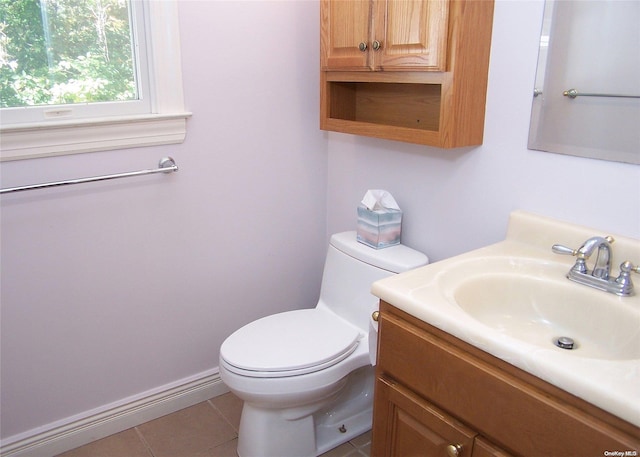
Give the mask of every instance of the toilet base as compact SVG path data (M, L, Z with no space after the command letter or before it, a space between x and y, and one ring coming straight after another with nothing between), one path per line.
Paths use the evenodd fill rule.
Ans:
M295 420L290 420L284 417L281 411L277 410L257 408L245 402L243 407L240 425L237 452L240 457L264 457L271 456L292 457L315 456L315 440L313 422L313 417L309 415Z
M302 408L287 409L281 410L261 407L245 402L242 412L237 449L239 457L315 457L330 450L371 429L373 398L373 367L367 366L359 369L347 376L346 384L337 394Z

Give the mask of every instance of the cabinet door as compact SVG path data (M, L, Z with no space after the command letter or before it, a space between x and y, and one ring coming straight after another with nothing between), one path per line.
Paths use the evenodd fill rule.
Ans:
M474 446L473 450L472 457L511 457L511 454L510 454L494 445L481 437L476 437L474 442Z
M373 66L375 70L423 70L446 71L446 56L449 10L449 0L377 0L375 4L372 39L372 46Z
M321 66L323 70L368 70L370 29L372 8L372 0L321 0ZM360 48L365 45L364 51Z
M476 433L402 386L383 378L377 378L375 392L372 455L379 457L390 457L447 456L447 447L451 445L458 447L458 457L470 457Z

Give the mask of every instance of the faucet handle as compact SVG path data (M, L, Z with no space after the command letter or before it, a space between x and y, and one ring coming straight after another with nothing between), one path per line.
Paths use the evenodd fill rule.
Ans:
M570 248L566 246L558 244L554 244L552 247L552 251L557 254L564 255L570 255L575 256L578 254L578 250Z
M629 261L624 261L620 266L620 273L615 282L619 285L620 289L618 295L626 296L633 295L633 291L634 287L633 283L630 277L630 272L640 273L640 266L635 265Z
M638 273L640 274L640 266L636 265L629 261L624 261L620 266L620 271L624 273L629 273L633 272Z
M587 274L586 257L579 249L573 249L563 245L557 244L552 246L552 251L557 254L563 255L567 255L576 256L577 258L575 263L571 270L578 273Z

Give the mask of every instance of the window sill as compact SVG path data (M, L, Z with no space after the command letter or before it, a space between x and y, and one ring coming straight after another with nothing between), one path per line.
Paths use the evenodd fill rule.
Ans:
M186 120L192 115L188 111L178 113L141 115L108 118L18 125L7 127L0 127L0 161L27 159L50 156L158 145L182 143L186 135Z

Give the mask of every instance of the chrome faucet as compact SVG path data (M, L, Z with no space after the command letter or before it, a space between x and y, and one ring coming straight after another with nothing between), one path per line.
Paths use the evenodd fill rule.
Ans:
M578 259L582 258L586 260L590 258L597 247L597 255L591 275L597 278L608 279L611 267L611 244L615 240L611 237L601 237L597 236L589 239L578 249ZM584 273L587 271L581 271Z
M620 272L618 277L613 279L610 275L611 269L611 244L615 241L611 236L604 237L596 236L585 241L581 247L576 250L557 244L552 246L552 251L557 254L577 256L576 262L567 274L567 279L601 290L621 296L629 296L634 294L630 273L633 272L640 273L640 267L634 265L627 260L620 265ZM592 270L588 269L586 262L597 250L596 259Z

